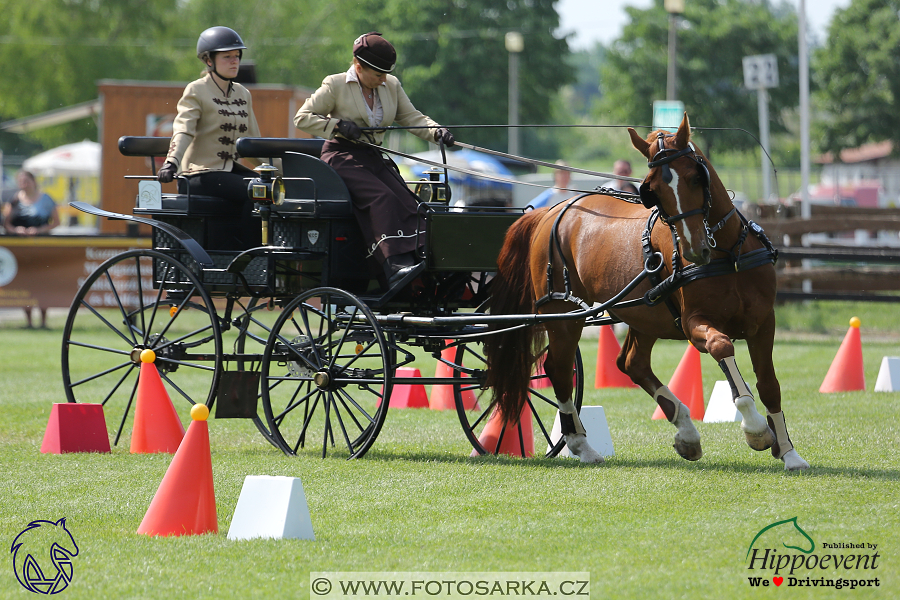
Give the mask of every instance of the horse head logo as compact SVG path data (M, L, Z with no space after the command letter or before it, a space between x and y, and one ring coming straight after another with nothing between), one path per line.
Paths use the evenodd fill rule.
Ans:
M73 576L72 558L77 556L79 550L71 534L66 528L65 517L55 522L42 520L32 522L14 540L10 551L13 555L13 562L15 574L20 584L31 592L48 595L59 593L69 585Z
M755 543L763 534L772 529L779 528L776 533L781 541L781 545L789 549L797 550L806 554L812 553L815 548L815 541L797 524L797 516L793 518L773 523L765 527L757 533L750 545L747 552L748 558ZM789 545L787 542L799 545Z

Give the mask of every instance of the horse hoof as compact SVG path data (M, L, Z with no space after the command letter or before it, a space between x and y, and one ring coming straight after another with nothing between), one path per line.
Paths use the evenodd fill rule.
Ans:
M601 464L605 462L603 457L598 453L592 449L588 452L584 452L578 457L582 463L595 464Z
M682 458L690 461L697 461L703 456L702 448L699 442L695 443L688 443L678 440L673 445L673 447Z
M756 433L752 433L744 430L744 433L747 444L754 450L759 451L763 451L771 448L776 441L774 433L767 426L762 432Z
M587 440L585 435L573 435L571 434L566 436L567 444L571 453L579 457L581 463L598 464L605 462L603 457L591 447Z
M799 455L795 450L791 450L782 457L786 471L799 471L809 469L810 467L809 463L803 459Z

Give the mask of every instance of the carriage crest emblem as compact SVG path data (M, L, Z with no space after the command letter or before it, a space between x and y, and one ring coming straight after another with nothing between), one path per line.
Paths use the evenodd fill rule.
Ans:
M77 556L79 551L72 535L66 527L66 519L62 518L55 522L43 520L32 521L14 540L10 551L13 555L14 572L19 583L26 589L32 592L45 595L56 594L67 588L73 577L74 569L72 559Z
M315 245L319 239L320 235L318 230L308 230L307 235L308 239L311 245Z

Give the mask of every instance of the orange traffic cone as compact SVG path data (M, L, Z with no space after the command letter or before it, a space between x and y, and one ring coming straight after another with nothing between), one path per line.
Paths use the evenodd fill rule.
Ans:
M677 397L689 408L692 420L703 420L705 411L700 353L693 345L689 344L668 385L671 392ZM665 415L658 405L652 419L666 419Z
M429 405L432 410L455 410L456 408L452 386L450 385L433 385L431 391ZM462 392L464 408L467 410L475 409L478 405L474 390L466 390ZM436 378L447 378L452 379L454 376L454 370L448 365L438 360L435 375ZM441 358L452 363L455 359L457 347L448 347L441 351ZM463 373L461 377L468 378L467 374ZM453 340L447 340L448 344Z
M210 412L205 405L198 404L191 408L192 421L182 443L175 454L149 507L136 533L155 536L186 535L196 535L209 532L216 533L218 529L207 419Z
M503 418L498 410L494 410L479 438L481 445L490 453L504 454L512 456L529 457L534 456L534 437L532 425L531 410L526 402L521 411L518 424ZM479 456L478 452L473 450L470 456L474 457ZM498 451L498 439L501 443ZM503 438L499 440L502 433Z
M392 386L389 402L389 408L429 408L429 403L428 398L423 384L401 384ZM410 378L421 377L420 370L411 368L396 368L395 377Z
M865 391L865 384L860 330L860 319L854 316L850 321L850 327L819 389L819 393L830 393L848 391Z
M621 348L611 325L605 325L600 327L598 343L598 350L595 380L595 389L604 388L637 387L626 374L620 371L616 364L616 360L620 352Z
M131 453L155 453L159 452L174 453L178 448L185 433L183 426L165 389L155 365L155 354L152 350L146 349L141 352L140 357L142 362L138 379L137 396L134 425L130 449Z

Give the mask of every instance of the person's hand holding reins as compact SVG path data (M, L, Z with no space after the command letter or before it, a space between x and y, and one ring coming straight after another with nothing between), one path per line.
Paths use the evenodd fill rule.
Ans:
M340 120L337 125L337 129L342 136L353 141L357 140L361 137L362 131L358 125L352 120Z
M436 142L440 142L443 141L444 146L453 146L455 143L455 139L451 132L447 128L443 128L443 127L436 130L434 136Z
M157 177L158 181L162 183L167 183L172 182L174 178L177 171L177 166L170 162L166 162L158 172Z

